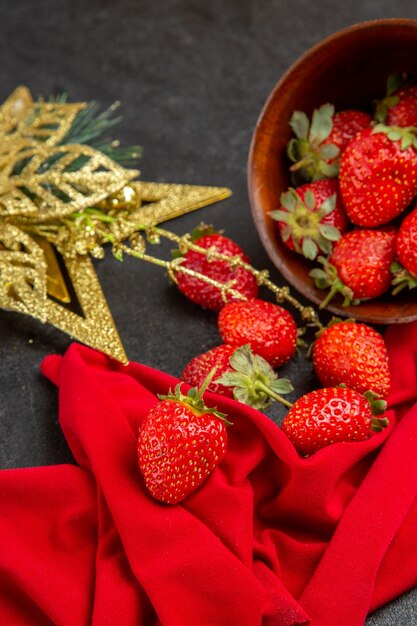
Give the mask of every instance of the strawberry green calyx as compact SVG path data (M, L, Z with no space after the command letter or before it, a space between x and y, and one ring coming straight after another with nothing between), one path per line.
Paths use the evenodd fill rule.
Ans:
M214 415L221 420L228 426L232 425L225 414L217 410L217 408L207 407L204 402L203 396L215 374L217 368L213 368L199 389L195 387L189 389L185 396L181 391L182 382L176 385L174 392L170 389L167 395L158 395L159 400L168 400L184 404L190 407L197 415L206 414L210 414Z
M399 142L402 151L404 151L411 147L417 149L417 127L412 126L408 127L390 126L383 124L376 124L372 130L372 134L381 133L385 134L392 142Z
M305 334L307 329L304 327L302 327L297 329L296 346L296 353L299 357L301 353L301 349L308 347L308 343L302 338Z
M348 323L355 324L356 320L353 318L344 318L344 319L337 317L333 316L327 324L318 329L315 333L315 339L309 346L307 352L307 358L311 358L316 343L323 333L333 326L343 323L345 324ZM342 383L338 386L344 386Z
M387 406L387 402L379 397L375 392L371 391L367 391L363 394L365 398L369 402L372 414L371 430L375 432L380 432L386 428L389 424L389 419L386 417L377 417L384 414L386 410Z
M353 318L341 318L333 316L327 324L318 330L315 334L316 339L317 339L327 330L331 327L338 324L343 323L348 323L355 324L356 320Z
M412 289L417 287L417 277L412 274L397 261L391 264L390 270L394 277L391 283L394 288L392 291L392 295L396 295L406 288Z
M378 416L384 414L386 410L387 406L387 402L381 398L378 394L374 392L369 390L363 394L368 401L370 405L373 416Z
M197 227L193 229L189 235L187 240L191 243L195 243L201 238L207 235L223 234L224 231L219 231L215 229L213 225L208 225L202 222L201 222ZM171 254L173 258L178 258L183 257L188 248L185 245L185 249L181 249L181 245L180 247L175 249L171 250Z
M363 396L369 403L372 415L371 430L375 432L380 432L386 428L390 423L388 417L378 417L385 413L387 406L387 402L384 400L376 393L373 391L369 390L362 394ZM346 388L348 387L344 384L341 384L337 387Z
M380 123L384 123L387 117L389 109L399 103L400 99L397 95L392 95L386 97L378 103L375 114L375 120Z
M321 250L324 254L330 254L334 242L340 240L341 234L337 227L321 222L325 217L334 211L336 204L336 193L328 198L315 211L316 201L315 194L310 190L305 193L303 201L294 188L290 188L287 192L281 194L280 200L282 207L286 210L275 210L268 213L275 220L284 224L281 236L285 242L291 237L296 251L313 261Z
M374 432L380 432L389 426L389 420L387 417L383 418L373 417L371 423L371 430Z
M218 234L223 234L223 231L217 231L213 225L209 225L201 222L198 226L191 231L191 241L196 242L200 238L207 235Z
M337 294L341 294L344 298L342 306L357 305L361 301L358 299L354 299L354 295L352 289L342 282L338 274L337 268L329 262L329 260L323 257L318 257L318 261L323 265L323 269L319 268L315 268L309 272L309 276L313 278L316 286L320 289L330 289L327 295L320 304L319 308L325 308L329 303Z
M288 158L295 164L289 169L293 172L300 171L304 179L308 181L313 181L325 178L333 178L338 176L339 166L328 162L339 157L340 151L336 145L330 143L322 145L329 136L333 127L334 106L330 104L325 104L313 112L311 124L306 114L301 111L294 111L290 121L290 125L296 137L290 140L287 147Z
M265 359L251 351L249 343L236 349L230 358L229 364L234 371L225 373L218 379L214 381L227 387L232 387L235 399L256 409L262 409L266 407L270 404L271 399L275 400L289 408L293 405L281 396L293 391L293 387L288 379L279 379L277 375Z
M375 119L377 122L384 123L387 117L390 108L396 105L400 102L400 97L396 95L398 91L411 83L405 74L393 74L388 77L386 87L386 96L381 100L377 104L375 112Z

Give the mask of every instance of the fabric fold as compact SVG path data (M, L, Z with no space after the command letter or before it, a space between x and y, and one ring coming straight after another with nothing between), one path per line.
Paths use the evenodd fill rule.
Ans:
M202 487L179 505L169 506L154 501L145 489L137 464L136 445L139 424L160 395L179 381L152 368L132 363L125 367L88 348L73 344L64 357L50 356L42 364L43 373L59 387L59 418L62 429L78 465L0 471L1 516L0 611L6 624L75 626L117 624L147 626L299 626L363 625L367 613L417 584L417 404L417 323L389 329L387 338L393 381L390 397L390 427L364 442L332 445L309 458L300 458L283 432L262 413L223 397L206 393L207 403L229 414L234 425L229 429L228 454Z

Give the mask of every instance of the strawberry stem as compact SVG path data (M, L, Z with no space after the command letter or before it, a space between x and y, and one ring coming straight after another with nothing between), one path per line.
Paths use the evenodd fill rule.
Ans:
M166 400L183 403L189 406L196 415L205 414L209 414L213 415L224 422L226 426L230 426L233 424L227 419L227 415L221 412L215 407L207 407L204 402L203 395L211 381L216 371L216 366L210 372L202 384L200 388L193 387L188 390L187 395L184 395L181 391L181 382L176 385L174 392L170 389L167 395L158 395L159 400Z
M236 349L230 357L229 362L230 371L225 371L219 379L214 382L233 389L233 396L238 401L258 409L263 409L269 405L272 398L282 403L291 406L279 394L291 393L294 389L291 383L288 379L280 379L269 363L262 357L252 352L249 343Z
M333 286L329 291L325 298L320 302L319 308L322 309L326 307L330 302L340 291L337 286Z
M392 295L396 295L401 292L404 288L412 289L417 287L417 276L413 275L402 266L398 261L394 261L391 266L390 270L393 275L393 279L391 283L394 288L392 291Z
M288 408L292 408L293 404L286 400L280 395L275 392L269 387L260 381L259 380L254 383L255 390L256 389L262 391L267 395L271 397Z
M386 428L389 424L389 419L385 417L386 418L379 418L374 416L372 417L371 426L371 430L375 432L380 432Z
M195 397L196 402L201 402L203 398L203 396L214 376L216 372L217 368L218 367L214 367L209 373L203 382L200 388L199 388Z
M289 168L291 172L294 172L299 170L306 166L310 165L313 161L313 160L311 156L307 156L292 165Z

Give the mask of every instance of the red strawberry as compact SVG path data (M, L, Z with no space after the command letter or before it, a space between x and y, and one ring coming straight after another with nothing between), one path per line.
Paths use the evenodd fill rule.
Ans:
M290 160L295 162L290 171L300 171L305 181L313 181L337 176L339 168L339 160L344 151L357 132L369 126L372 120L371 116L361 111L349 110L335 113L333 104L325 104L313 112L311 124L306 114L300 111L295 111L290 121L290 125L296 137L290 140L287 150Z
M212 349L191 359L184 369L180 379L186 383L193 387L200 387L211 371L216 368L214 378L210 383L207 389L211 392L216 393L230 397L233 397L233 389L219 384L216 379L223 375L224 373L234 371L230 365L230 358L236 349L234 346L223 344Z
M344 296L344 307L352 302L356 305L359 300L378 297L390 288L392 276L390 270L395 254L396 231L390 227L382 230L354 230L344 234L336 244L329 259L318 259L324 264L324 269L313 269L309 275L314 278L317 288L330 288L330 292L321 304L323 309L338 291Z
M394 98L398 101L389 107L386 122L387 125L392 125L402 127L416 126L417 122L417 85L406 87L395 94Z
M387 418L378 420L372 416L385 411L386 403L381 400L374 400L371 407L370 401L351 388L332 387L313 391L303 396L294 403L282 422L282 429L294 445L299 453L303 455L310 455L322 448L337 442L363 441L369 438L372 430L380 430L389 424ZM372 401L372 394L367 395Z
M333 244L348 227L348 222L336 180L328 179L305 184L295 189L290 189L281 195L281 210L272 211L268 214L277 221L282 240L292 250L302 254L307 258L313 260L318 253L327 254L331 252Z
M375 118L378 122L382 122L388 125L392 125L402 127L417 126L417 86L413 85L407 84L407 76L399 74L394 74L389 77L387 81L387 92L385 98L378 103L376 111Z
M220 334L224 342L236 346L249 344L253 352L261 356L273 367L278 367L290 359L296 351L297 329L292 315L286 310L278 305L261 300L251 300L234 302L226 305L220 312L218 318L218 326Z
M390 387L390 375L387 351L383 337L372 328L364 324L349 322L334 323L323 331L313 345L313 362L316 373L321 383L325 388L342 384L361 393L371 391L381 398L386 398Z
M181 266L198 272L223 284L230 283L233 288L248 298L257 297L258 289L254 275L246 269L238 266L234 267L227 261L213 259L202 253L189 249L185 254ZM220 290L196 277L191 276L181 272L177 272L178 287L190 300L205 308L218 311L223 307L225 303ZM238 245L229 238L216 233L211 233L195 237L194 243L200 247L207 250L211 249L228 257L237 257L249 264L249 259Z
M417 207L415 207L411 213L404 219L399 229L396 244L396 251L397 257L400 263L394 263L391 267L394 277L392 283L395 287L393 294L397 293L406 287L411 288L417 287Z
M415 276L417 276L417 208L414 208L412 212L404 219L399 229L396 246L397 257L402 264L409 272Z
M174 392L160 398L160 402L151 409L141 424L138 439L138 456L139 466L144 478L146 486L154 498L163 502L173 504L181 501L198 488L206 479L223 458L226 451L227 439L225 415L205 406L202 398L206 385L198 391L193 387L185 397L181 392L179 383Z
M417 138L411 129L402 129L379 124L373 128L361 131L348 146L341 160L340 177L340 189L348 216L353 223L360 226L372 227L388 223L403 211L417 193Z
M269 364L261 357L253 353L247 345L236 348L229 345L221 345L192 359L185 368L181 377L183 381L195 387L201 386L211 371L215 368L215 374L214 378L207 388L210 391L231 397L239 401L258 409L265 408L269 403L271 398L287 405L290 405L277 394L286 394L294 390L291 384L287 379L279 379Z
M369 127L372 121L372 117L367 113L357 110L347 110L336 113L333 117L333 126L330 134L323 143L325 145L334 144L339 148L340 156L343 154L347 146L359 131Z

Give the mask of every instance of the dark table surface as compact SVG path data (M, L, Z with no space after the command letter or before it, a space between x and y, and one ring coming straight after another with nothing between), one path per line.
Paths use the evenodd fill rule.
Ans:
M200 0L45 0L12 2L0 0L0 56L2 68L1 101L19 84L27 84L35 96L67 91L72 101L97 100L107 105L121 99L124 118L117 135L127 143L138 143L145 149L140 166L143 180L226 186L233 190L232 198L171 222L168 226L181 235L203 220L221 228L241 245L257 267L269 268L274 281L284 284L263 250L251 218L246 182L246 161L251 136L258 114L269 92L289 64L314 43L338 29L360 21L385 17L417 17L416 0L371 0L335 2L328 0L213 0L207 3ZM7 468L73 462L57 421L57 392L39 373L39 363L48 353L63 353L71 341L66 335L21 315L0 311L0 467ZM169 286L163 270L129 258L121 264L109 256L95 266L130 360L140 361L178 376L191 357L220 343L214 315L188 303L174 287ZM413 591L368 617L367 625L395 624L405 626L417 623L417 594ZM285 367L283 374L291 377L299 395L316 385L310 365L300 359ZM280 411L274 408L270 418L279 421Z

